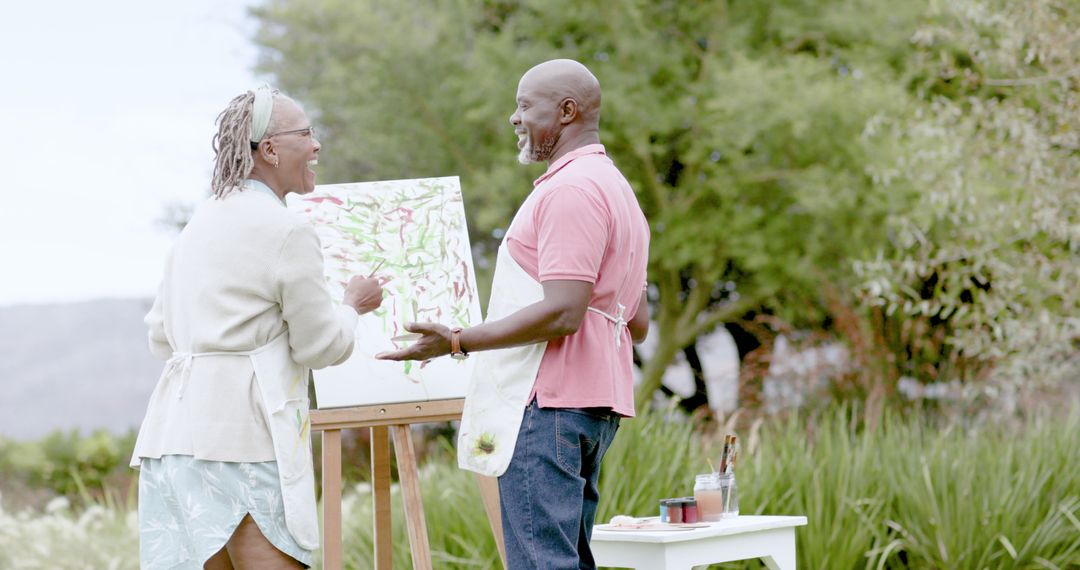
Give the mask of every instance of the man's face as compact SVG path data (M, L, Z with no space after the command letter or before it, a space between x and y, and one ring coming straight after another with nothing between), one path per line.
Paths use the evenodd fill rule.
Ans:
M509 119L518 136L519 162L525 164L548 161L561 134L561 126L558 120L558 107L552 96L542 89L526 74L519 83L516 109Z
M321 145L315 137L314 130L310 129L311 125L304 112L292 101L284 101L275 127L277 132L270 137L279 161L277 169L279 179L285 188L285 193L308 194L314 190L316 175L312 168L317 161Z

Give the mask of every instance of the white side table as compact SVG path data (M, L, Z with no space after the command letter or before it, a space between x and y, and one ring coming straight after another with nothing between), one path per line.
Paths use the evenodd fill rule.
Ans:
M740 516L735 518L712 523L708 527L675 531L637 530L610 530L609 525L595 525L590 546L598 566L652 570L691 570L694 566L757 558L761 558L769 570L795 570L796 562L795 527L808 524L805 516Z

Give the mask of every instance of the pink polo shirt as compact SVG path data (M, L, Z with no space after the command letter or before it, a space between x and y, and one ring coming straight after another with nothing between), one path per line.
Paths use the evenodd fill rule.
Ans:
M541 282L552 280L581 280L594 284L590 306L614 316L620 303L625 307L623 316L628 322L637 310L645 284L649 239L649 227L631 187L606 154L603 145L597 144L574 149L551 164L545 174L534 182L534 190L522 206L506 239L510 254L529 275ZM620 347L615 347L615 325L603 316L587 310L578 332L549 342L538 372L534 390L539 407L551 408L607 407L624 416L634 416L632 342L628 329L622 328Z

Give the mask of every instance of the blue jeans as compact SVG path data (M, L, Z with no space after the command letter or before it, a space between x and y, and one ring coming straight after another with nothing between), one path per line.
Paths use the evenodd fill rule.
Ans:
M597 482L602 459L613 440L619 425L619 416L589 409L540 409L534 400L525 410L513 457L507 471L498 478L508 570L545 570L596 569L589 543L599 497Z

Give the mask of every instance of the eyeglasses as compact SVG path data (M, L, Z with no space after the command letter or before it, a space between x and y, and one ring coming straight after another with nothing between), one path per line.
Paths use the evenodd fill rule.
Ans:
M304 128L284 131L281 131L264 136L262 140L268 139L274 136L292 134L299 134L303 136L309 136L312 138L317 138L316 131L314 126L309 126ZM258 142L252 142L250 144L252 151L258 148Z
M314 138L316 138L316 131L314 126L309 126L304 128L284 131L282 131L265 136L264 138L269 138L274 136L292 134L299 134L305 136L309 135Z

